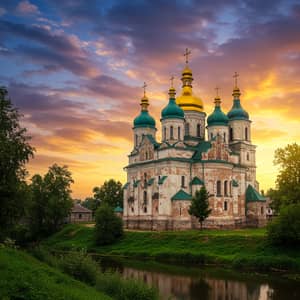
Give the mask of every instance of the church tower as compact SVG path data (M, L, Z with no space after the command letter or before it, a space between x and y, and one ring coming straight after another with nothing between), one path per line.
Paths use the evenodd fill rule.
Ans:
M169 90L169 102L167 106L163 109L161 113L162 133L162 142L167 142L173 144L179 141L183 141L184 137L184 113L183 109L179 107L176 103L175 98L176 92L173 86L173 76L171 79L171 86Z
M218 94L218 88L216 88L217 92L214 103L215 103L215 107L213 112L212 114L208 116L207 121L208 136L208 140L212 140L214 138L218 135L220 135L225 143L228 144L229 133L228 128L228 122L229 120L226 114L222 111L221 106L221 99Z
M144 95L141 99L141 111L139 115L134 119L134 125L133 129L134 133L134 148L137 148L140 144L142 140L143 135L151 135L155 140L156 133L156 129L155 125L156 125L154 118L148 113L149 100L147 96L146 95L146 83L144 83Z
M182 73L182 92L180 96L176 98L176 103L184 110L185 116L185 141L198 144L197 143L205 138L205 119L206 115L204 111L203 105L203 101L199 98L194 95L192 90L192 86L193 78L192 71L188 65L188 57L191 53L187 48L185 54L186 60L186 65Z

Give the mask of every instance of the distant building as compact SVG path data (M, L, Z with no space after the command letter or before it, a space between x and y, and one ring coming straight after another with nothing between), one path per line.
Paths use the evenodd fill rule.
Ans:
M188 212L191 200L197 190L205 186L211 196L209 202L212 212L204 223L205 228L234 228L252 224L257 226L262 225L266 222L266 199L259 192L259 184L256 179L256 146L251 143L251 121L248 113L242 106L240 98L241 93L236 80L233 92L233 102L231 110L226 114L222 111L220 96L216 95L214 111L206 118L202 99L194 95L192 89L193 78L192 71L187 64L182 73L182 92L176 99L173 84L169 90L169 102L161 112L161 141L156 140L156 120L148 113L149 100L145 93L141 100L141 112L133 121L133 148L129 156L129 163L126 167L127 175L127 182L124 187L124 205L123 218L125 227L130 228L161 230L170 230L194 228L200 225Z
M72 209L71 212L70 219L70 223L74 223L87 222L93 221L92 211L86 208L79 204L75 204Z

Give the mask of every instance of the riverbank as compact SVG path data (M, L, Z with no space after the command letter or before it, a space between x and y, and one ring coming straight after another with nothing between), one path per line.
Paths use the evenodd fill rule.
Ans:
M126 231L124 237L119 241L112 245L99 247L95 245L93 237L93 228L73 224L67 226L61 231L43 242L43 245L52 250L61 251L70 251L74 250L85 249L89 252L101 255L118 256L122 256L140 259L150 259L158 261L175 263L210 264L228 266L239 269L263 271L287 271L290 273L300 274L300 253L299 249L291 248L282 249L273 247L267 243L265 229L220 230L211 230L195 231L197 230L170 232L150 232Z

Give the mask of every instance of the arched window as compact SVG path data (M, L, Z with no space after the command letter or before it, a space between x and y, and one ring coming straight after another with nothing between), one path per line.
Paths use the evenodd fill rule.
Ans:
M147 213L147 207L145 205L144 209L144 213Z
M181 187L185 187L185 176L181 176Z
M233 139L233 128L230 128L230 135L229 138L231 142Z
M178 127L178 140L181 140L181 129L182 128Z
M261 210L261 215L265 214L264 213L264 207L262 205Z
M245 140L248 141L248 129L246 126L245 131Z
M227 201L224 201L224 211L227 211L228 208Z
M135 134L135 145L138 146L138 136L139 135Z
M185 126L185 135L188 136L190 135L190 130L189 123L186 123Z
M175 138L173 136L173 126L170 126L170 139L171 139Z
M217 196L221 196L221 181L218 180L217 183Z
M226 142L226 133L224 131L223 136L224 142Z
M226 181L228 180L224 181L224 195L227 196L228 196L228 181Z
M165 141L167 137L166 136L166 127L164 127L164 139Z
M147 205L147 191L144 191L143 194L143 199L144 205Z
M246 154L247 161L251 160L250 159L249 153Z
M145 155L145 159L148 160L148 151L146 151Z
M200 137L201 135L201 125L199 124L197 124L197 137Z

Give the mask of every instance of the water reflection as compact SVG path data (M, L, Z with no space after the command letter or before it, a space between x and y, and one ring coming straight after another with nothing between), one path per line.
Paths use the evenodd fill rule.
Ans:
M300 300L300 288L296 281L280 280L268 276L250 275L215 269L207 269L179 267L147 262L119 261L103 259L101 263L103 269L112 268L122 273L125 278L131 278L140 280L151 286L157 287L160 293L162 299L194 300L198 299L205 300L285 300Z

